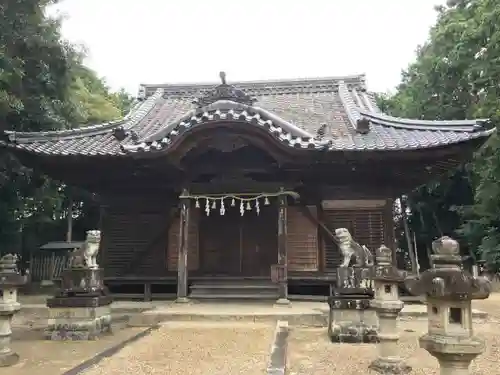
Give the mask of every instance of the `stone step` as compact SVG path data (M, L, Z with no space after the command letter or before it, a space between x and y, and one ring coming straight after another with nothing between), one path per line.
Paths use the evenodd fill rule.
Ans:
M218 294L214 292L208 293L198 293L192 292L189 297L194 299L213 300L222 300L220 301L229 300L253 300L251 299L259 300L263 300L267 299L271 300L279 298L277 293L235 293L233 290L232 293L224 293Z
M233 284L211 283L209 284L193 284L191 287L192 290L197 289L195 290L204 289L254 289L275 290L277 285L271 284Z
M173 312L169 309L155 309L132 316L128 323L129 326L139 327L150 326L154 326L163 322L181 321L182 322L206 322L210 321L221 322L256 322L260 323L269 322L275 322L279 320L287 320L291 326L319 327L327 327L327 317L320 312L314 311L293 313L293 310L284 311L289 307L280 308L280 306L273 311L265 313L246 313L226 312L202 314L203 313Z
M214 281L198 282L192 285L190 289L191 291L190 298L196 299L211 300L219 299L226 300L253 300L266 299L270 300L278 298L278 292L277 285L265 280L223 280L219 281Z

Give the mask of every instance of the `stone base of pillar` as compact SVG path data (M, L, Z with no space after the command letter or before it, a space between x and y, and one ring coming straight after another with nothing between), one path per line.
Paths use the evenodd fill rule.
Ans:
M189 303L192 301L189 298L185 297L178 297L175 301L175 303L180 303L184 304Z
M289 299L285 298L279 298L279 299L275 301L275 305L286 306L287 306L291 305L291 301Z
M405 363L401 358L393 358L389 359L385 358L378 358L369 365L369 369L378 372L382 374L406 374L411 372L412 368Z
M440 375L469 375L470 373L469 368L472 361L467 360L459 362L459 361L438 360L440 367Z
M109 305L94 307L57 307L49 308L49 313L48 326L45 332L45 338L49 340L68 340L72 341L83 340L96 340L100 335L111 333L111 321L112 323L110 303Z
M18 363L20 358L18 354L10 350L8 352L0 354L0 367L9 367L14 365Z

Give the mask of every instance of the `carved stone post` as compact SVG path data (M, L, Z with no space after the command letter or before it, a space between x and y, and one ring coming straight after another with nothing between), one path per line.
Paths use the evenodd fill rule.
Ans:
M19 355L11 350L10 346L11 338L11 321L14 314L19 311L21 307L17 300L17 289L21 286L26 283L26 277L21 275L17 269L17 256L10 254L6 254L0 260L0 288L1 292L0 305L0 367L5 367L15 365L19 360Z
M379 321L379 329L378 336L380 341L378 358L371 363L369 368L383 374L403 374L411 371L411 367L405 364L403 360L398 354L398 344L399 336L397 324L397 319L399 314L403 307L403 303L399 298L398 284L404 280L404 274L393 265L392 258L392 250L383 245L376 252L376 264L373 268L373 274L372 279L374 283L374 288L375 296L371 303L371 307L376 311Z
M375 319L375 314L365 314L370 309L370 301L373 296L373 292L371 288L371 269L360 267L337 267L337 280L333 295L328 298L329 309L328 332L330 339L333 343L374 343L378 342L377 326Z
M280 195L279 198L278 233L278 265L281 269L283 274L279 279L278 286L278 295L279 297L275 304L287 305L291 302L288 299L287 265L287 197L284 195Z
M422 336L419 341L421 347L425 349L439 361L441 375L468 375L470 363L485 350L485 342L473 334L471 299L487 299L491 290L491 283L486 277L474 277L468 272L461 269L462 260L460 255L458 242L446 236L432 242L433 253L432 258L434 268L428 270L417 277L410 277L405 280L405 284L410 292L415 295L426 295L428 308L428 333Z
M189 233L190 200L188 197L188 190L183 189L180 200L180 230L179 239L178 262L178 273L177 294L177 298L176 302L181 303L189 302L188 296L188 263Z

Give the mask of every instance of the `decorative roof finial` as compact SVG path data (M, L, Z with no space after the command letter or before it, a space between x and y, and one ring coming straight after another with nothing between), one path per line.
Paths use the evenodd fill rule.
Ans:
M193 102L195 104L200 108L214 103L221 100L231 101L237 103L239 103L251 106L256 102L256 99L251 97L241 90L237 88L232 85L228 85L226 79L226 73L222 71L219 74L222 83L211 90L203 93L200 97L196 98Z
M226 73L223 71L222 70L219 74L222 84L222 85L226 85L227 84L226 81Z

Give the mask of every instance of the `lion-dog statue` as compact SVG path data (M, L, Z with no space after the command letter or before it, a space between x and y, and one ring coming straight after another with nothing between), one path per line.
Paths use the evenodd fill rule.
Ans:
M343 257L343 260L340 267L349 267L350 264L353 257L355 258L355 266L362 267L372 266L374 263L374 259L372 254L369 249L365 246L358 243L353 239L348 229L344 228L337 228L335 231L335 235L338 241L338 245L340 250Z
M98 230L90 230L86 232L86 238L84 243L81 247L74 250L71 254L71 267L78 268L85 268L96 269L98 268L97 259L97 255L98 255L101 236L101 232Z

